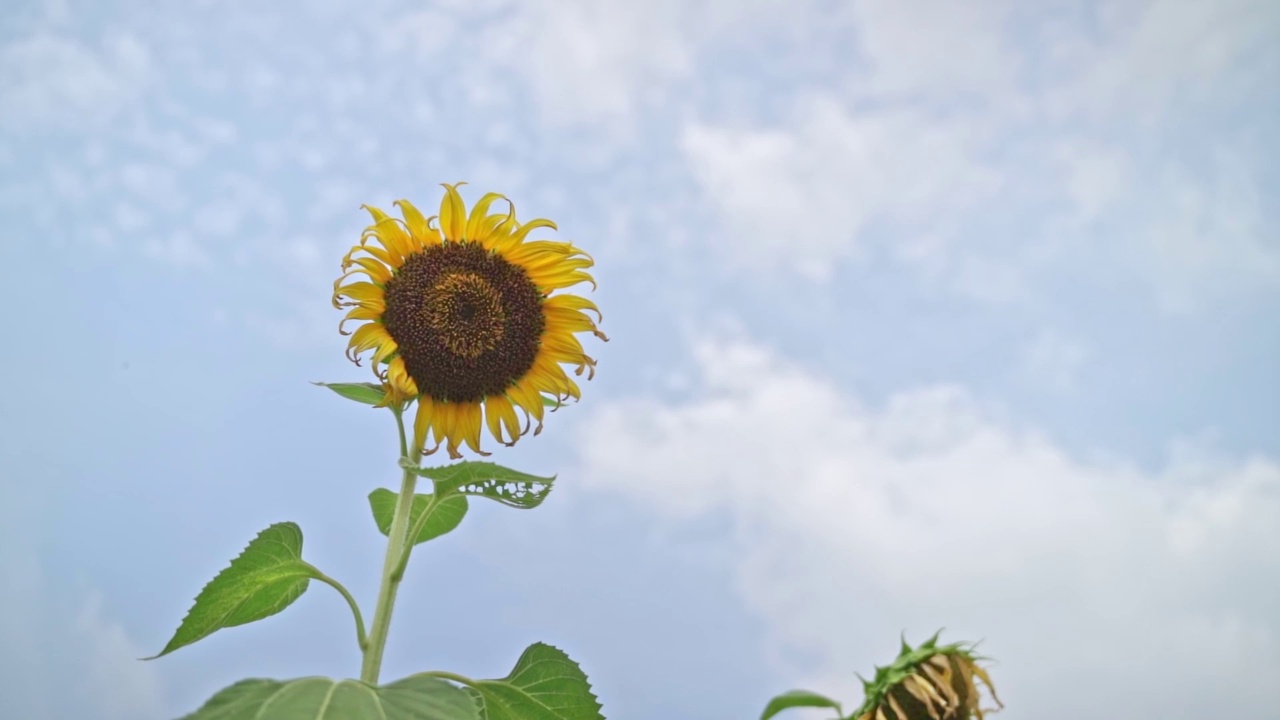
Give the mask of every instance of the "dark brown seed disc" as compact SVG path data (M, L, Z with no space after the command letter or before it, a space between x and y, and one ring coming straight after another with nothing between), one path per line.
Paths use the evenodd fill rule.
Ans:
M407 258L385 287L386 308L382 319L420 392L438 401L473 402L500 393L526 374L533 365L545 325L541 294L523 269L475 243L446 243L428 248Z

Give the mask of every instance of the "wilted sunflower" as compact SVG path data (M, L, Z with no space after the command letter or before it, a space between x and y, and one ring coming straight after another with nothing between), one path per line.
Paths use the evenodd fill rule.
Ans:
M878 668L872 681L863 680L866 698L862 706L850 716L852 720L968 720L973 717L983 720L984 710L979 706L980 696L974 680L975 675L986 686L995 702L1002 707L988 674L977 662L978 658L970 652L972 647L959 643L938 647L936 635L914 650L903 640L900 654L891 665Z
M576 365L575 374L593 376L595 363L574 334L588 331L607 341L585 310L602 317L594 303L578 295L551 293L594 279L584 270L594 264L590 256L567 242L527 241L529 232L538 228L557 228L549 219L518 223L513 204L497 192L484 195L468 214L457 185L446 185L438 216L425 217L407 200L398 200L403 222L367 205L374 222L342 261L343 275L334 283L334 307L350 307L339 330L351 336L346 354L359 365L358 355L372 349L372 368L387 390L387 402L417 401L414 429L415 445L428 455L444 443L451 458L460 458L460 442L478 454L489 455L480 448L482 419L495 439L510 447L530 428L530 416L537 421L536 435L542 428L544 398L555 404L580 396L580 389L560 365ZM507 212L489 214L489 207L498 199L507 202ZM348 321L368 321L350 334L341 328ZM356 272L369 278L341 284ZM522 429L516 409L526 414Z

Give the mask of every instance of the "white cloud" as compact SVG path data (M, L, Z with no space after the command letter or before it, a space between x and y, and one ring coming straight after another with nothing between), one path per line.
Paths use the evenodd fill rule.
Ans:
M651 101L667 82L689 73L691 61L688 32L680 22L681 4L670 0L646 3L602 3L589 0L573 0L549 3L520 4L529 17L512 19L508 60L524 74L536 94L544 116L557 123L573 124L630 118L635 112L637 102Z
M733 517L737 580L744 599L773 627L777 649L798 648L821 657L820 668L795 683L840 693L852 700L859 695L850 675L890 656L900 628L917 639L945 625L954 639L985 639L984 651L1000 659L994 675L1011 718L1066 719L1105 713L1119 717L1269 717L1274 706L1267 689L1280 666L1280 627L1273 611L1280 599L1280 467L1271 458L1197 465L1191 474L1173 464L1160 474L1075 459L1038 434L996 423L961 387L927 387L897 394L881 409L866 408L853 396L747 342L708 342L698 347L704 394L676 407L639 399L608 406L586 425L585 474L602 487L646 503L664 517L687 520L721 512Z
M383 42L431 61L464 51L466 60L457 70L469 80L464 85L470 105L492 108L510 102L511 89L528 90L541 119L549 125L603 130L615 140L629 136L644 112L657 110L669 117L684 101L674 89L693 78L707 56L723 46L750 44L750 38L763 32L790 34L792 42L803 42L815 25L808 18L832 19L816 3L805 0L663 0L639 4L618 0L555 0L533 3L487 0L478 3L448 0L397 18ZM474 35L486 39L482 43L465 42Z
M87 705L93 707L99 720L145 720L164 717L159 684L155 670L137 659L146 654L129 638L122 627L103 615L101 598L95 594L90 594L75 621L73 631L85 664L79 683Z
M680 141L688 171L729 231L715 238L726 262L741 271L824 280L842 263L874 257L875 251L915 273L919 282L993 301L1024 300L1043 275L1070 266L1089 273L1122 271L1148 287L1167 309L1206 306L1241 288L1275 287L1280 252L1267 238L1276 232L1259 208L1261 167L1251 130L1225 129L1219 136L1182 137L1187 122L1219 108L1244 108L1271 89L1263 79L1280 71L1280 53L1265 48L1266 28L1280 28L1280 15L1256 0L1237 0L1225 5L1176 2L1101 5L1096 18L1060 11L1026 16L1009 3L858 2L837 20L854 28L859 65L847 62L845 77L832 84L778 92L770 121L689 120ZM1197 164L1204 155L1216 156L1217 171L1207 173ZM1186 150L1169 156L1170 144Z
M864 82L857 85L858 93L882 97L947 100L959 95L978 95L989 99L1011 87L1016 78L1020 59L1005 35L1011 4L1006 0L958 3L945 0L918 0L912 3L893 0L860 0L847 5L857 29L858 48L871 66Z
M118 623L104 614L100 595L90 590L77 608L50 588L51 579L31 540L39 535L25 520L34 509L47 513L47 502L30 490L7 488L0 491L0 593L0 645L5 651L0 657L0 717L48 720L67 717L90 718L97 720L150 720L164 717L161 689L155 667L136 660L144 655ZM27 516L8 509L22 507Z
M692 173L733 232L716 238L728 260L746 269L773 273L780 267L815 280L828 279L835 263L862 252L862 233L874 220L889 220L910 232L939 232L952 216L999 189L1000 175L976 157L986 129L973 123L940 121L912 111L852 112L830 97L815 96L798 103L792 119L782 129L738 129L694 123L687 128L681 142ZM921 264L932 262L946 249L946 242L930 243L924 253L918 243L885 249L898 259Z
M138 39L126 34L107 37L99 49L65 37L40 34L22 38L0 48L0 127L28 127L46 124L78 126L107 119L137 99L145 88L150 72L150 54Z
M1055 392L1066 392L1076 388L1079 375L1090 355L1089 350L1079 342L1052 331L1045 330L1038 334L1022 349L1019 370L1028 382Z
M500 105L508 100L501 90L513 74L528 88L543 119L554 125L595 125L603 123L631 124L639 107L661 94L666 84L690 72L690 29L681 21L687 10L684 4L668 0L645 4L559 0L541 3L482 2L468 3L446 2L415 11L395 21L390 42L430 61L465 47L467 58L458 71L476 80L466 83L471 105ZM484 37L484 43L466 43L467 37Z
M186 232L174 231L162 237L153 237L147 240L142 249L144 255L154 260L182 269L199 269L206 268L212 263L212 259L205 248L198 243Z
M1144 204L1146 223L1135 233L1134 262L1143 262L1144 274L1168 309L1180 311L1193 310L1201 299L1256 286L1273 287L1280 285L1280 234L1264 217L1262 191L1240 154L1224 150L1217 153L1210 172L1196 174L1177 166L1166 167L1147 190L1134 192L1135 200Z
M1074 203L1074 215L1077 221L1090 222L1097 219L1123 196L1126 188L1133 180L1132 160L1127 152L1083 138L1068 138L1061 141L1054 153L1056 159L1064 176L1066 195Z
M1078 114L1086 118L1101 119L1136 115L1145 122L1155 121L1177 99L1203 101L1225 96L1238 97L1274 86L1275 71L1280 71L1280 56L1271 40L1280 29L1280 12L1271 0L1230 0L1208 4L1196 0L1155 0L1139 3L1117 3L1101 6L1094 29L1077 26L1064 28L1056 40L1062 48L1057 61L1070 70L1070 78L1049 92L1049 108L1055 113Z

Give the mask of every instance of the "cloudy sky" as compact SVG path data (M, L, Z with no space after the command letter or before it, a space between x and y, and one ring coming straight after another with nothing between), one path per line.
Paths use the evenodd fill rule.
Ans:
M587 669L611 719L756 718L768 696L800 685L859 702L856 678L895 654L899 637L982 640L1010 719L1272 717L1280 647L1280 191L1280 5L1270 1L742 0L189 3L19 1L0 18L0 251L10 310L0 363L0 716L25 719L154 720L188 713L219 688L246 676L356 675L359 664L345 604L322 585L270 621L226 631L151 664L202 585L266 525L292 519L306 532L306 556L372 607L382 550L364 496L398 481L391 420L307 384L367 377L344 360L329 295L340 257L367 223L360 204L438 203L440 182L469 181L468 200L495 189L596 256L608 343L582 403L551 417L545 433L493 459L561 479L546 506L530 513L477 504L461 529L416 554L399 601L384 678L430 669L499 677L531 641L561 646Z

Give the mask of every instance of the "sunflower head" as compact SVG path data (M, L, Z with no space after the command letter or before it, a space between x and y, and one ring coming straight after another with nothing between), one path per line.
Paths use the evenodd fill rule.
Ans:
M974 678L981 680L997 704L1002 707L988 674L977 662L980 658L971 653L972 646L962 643L938 646L936 635L916 648L911 648L903 639L901 652L891 665L877 668L873 680L863 680L866 698L862 706L850 716L851 720L968 720L973 717L983 720L984 711L979 705L980 697Z
M576 375L594 376L595 360L587 356L576 335L585 332L607 341L595 322L602 318L595 304L579 295L554 293L593 279L586 269L594 265L591 257L568 242L526 239L533 229L557 227L547 219L518 222L512 202L493 192L477 201L469 213L456 186L446 184L438 216L425 217L407 200L396 201L404 218L392 218L379 209L366 206L374 221L342 261L343 274L334 282L334 307L349 308L338 329L351 336L346 354L357 364L362 353L371 352L371 368L384 385L388 405L415 402L414 445L428 455L444 444L451 458L463 457L457 450L462 443L481 456L482 423L497 441L511 446L536 423L534 435L542 429L544 406L580 398L579 387L561 365L574 365ZM506 202L505 212L489 212L496 201ZM354 320L363 323L350 334L343 327Z

